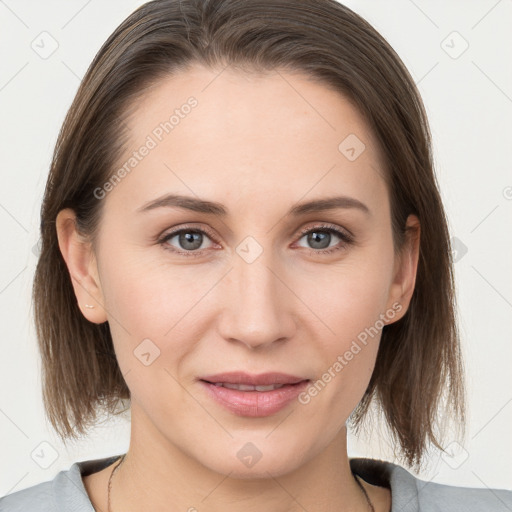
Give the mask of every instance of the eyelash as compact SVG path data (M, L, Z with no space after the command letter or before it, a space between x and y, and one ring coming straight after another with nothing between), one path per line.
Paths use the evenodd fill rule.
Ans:
M320 254L329 255L339 250L345 249L354 243L354 239L353 235L341 230L335 226L330 224L323 224L303 229L299 232L299 240L307 234L317 231L327 232L338 236L343 242L343 246L336 246L329 249L322 249L318 250L303 248L309 251L311 255L318 255ZM197 251L181 251L170 247L166 242L183 232L188 232L201 233L206 235L216 243L215 237L212 232L204 228L200 229L192 226L184 226L179 229L164 235L158 242L163 248L176 254L188 257L197 257L202 256L205 250Z

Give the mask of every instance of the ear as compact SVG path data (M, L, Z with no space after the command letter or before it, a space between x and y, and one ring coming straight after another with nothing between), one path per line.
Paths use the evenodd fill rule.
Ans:
M411 214L407 217L404 243L400 253L396 256L394 268L394 275L390 290L388 301L388 309L393 308L397 313L389 323L395 322L404 316L409 307L410 301L414 291L416 279L419 256L420 236L421 229L419 220L417 216ZM401 306L399 309L397 303Z
M84 317L91 322L99 324L107 321L104 303L95 255L90 242L78 233L76 225L76 215L72 209L67 208L60 211L56 219L56 225L59 247L68 269L77 301ZM86 305L95 307L86 307Z

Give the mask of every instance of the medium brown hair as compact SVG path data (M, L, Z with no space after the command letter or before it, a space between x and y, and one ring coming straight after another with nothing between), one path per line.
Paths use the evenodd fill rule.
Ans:
M448 227L433 167L430 132L424 107L414 82L398 55L372 26L353 11L333 0L155 0L139 7L112 34L98 52L85 75L64 122L56 144L41 211L41 251L35 275L33 293L36 330L42 358L43 398L48 417L62 439L78 437L94 425L100 409L117 415L120 400L129 402L130 394L116 360L108 322L98 325L85 320L78 306L67 267L59 250L55 223L58 212L67 207L74 209L78 229L94 241L100 224L102 203L92 192L107 181L122 150L127 132L123 123L131 106L149 87L195 63L217 68L227 65L249 72L279 69L302 72L352 101L376 137L383 157L383 169L390 197L394 247L397 252L405 241L407 216L414 213L421 222L420 252L415 288L408 311L399 321L384 327L374 370L366 392L349 420L357 430L374 402L380 405L402 460L418 468L430 441L441 449L436 425L447 411L463 425L465 416L463 370L455 312L454 279Z

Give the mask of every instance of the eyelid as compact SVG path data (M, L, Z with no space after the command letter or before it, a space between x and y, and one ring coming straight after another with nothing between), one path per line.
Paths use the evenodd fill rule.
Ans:
M207 227L203 225L185 224L162 234L157 237L157 243L162 243L178 234L183 231L191 231L204 232L215 243L219 244L215 234L212 230ZM194 252L192 251L186 251L189 252Z
M320 230L327 230L327 231L331 230L335 232L339 233L343 235L348 239L352 240L355 238L352 232L346 228L328 223L320 222L312 226L306 227L301 229L298 233L298 235L302 236L306 234L315 229Z

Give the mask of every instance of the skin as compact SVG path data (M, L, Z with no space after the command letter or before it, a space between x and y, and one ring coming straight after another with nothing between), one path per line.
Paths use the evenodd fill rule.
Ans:
M132 396L130 449L112 482L111 511L161 510L256 511L369 511L367 502L349 470L345 422L364 394L374 367L380 336L375 336L306 406L295 401L271 417L253 418L234 415L207 396L198 382L198 377L236 369L254 373L280 371L317 381L362 332L398 303L402 309L385 323L395 322L405 314L414 288L418 258L419 220L411 215L406 223L413 229L400 255L394 253L389 202L378 145L358 111L341 95L299 73L276 72L255 76L228 68L221 72L195 65L175 77L163 79L139 101L128 122L131 138L120 166L156 127L193 95L199 104L106 196L96 252L74 229L74 211L62 209L57 218L58 243L71 275L77 300L86 319L97 324L108 320L118 361ZM159 208L142 214L137 208L171 191L222 203L229 213L225 218L174 208ZM367 205L369 214L352 207L294 217L285 215L297 202L344 194ZM326 223L354 233L354 243L349 245L332 233L328 246L343 248L325 255L299 229L313 227ZM177 236L160 245L157 238L185 225L211 231L215 238L204 233L198 258L164 249L165 245L182 252L191 251ZM107 511L107 486L112 466L82 479L96 509ZM390 510L390 490L363 482L377 512ZM146 367L132 353L146 337L159 347L161 355ZM351 133L365 143L365 149L355 161L348 160L337 147ZM264 251L250 264L235 251L247 236L253 237ZM236 453L250 441L263 455L251 468L241 463Z

